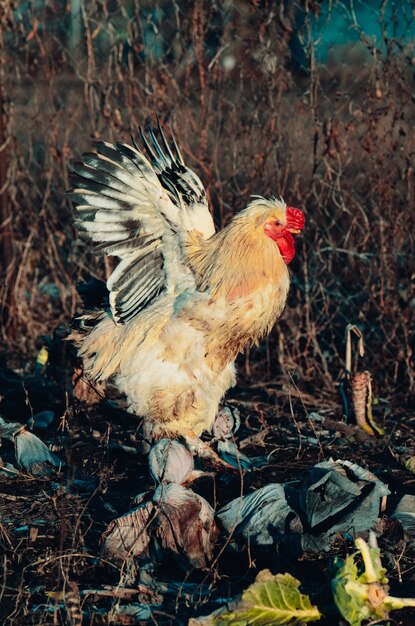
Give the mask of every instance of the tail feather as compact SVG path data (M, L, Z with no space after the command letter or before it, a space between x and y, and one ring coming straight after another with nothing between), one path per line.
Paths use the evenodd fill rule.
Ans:
M74 342L78 349L78 356L82 358L84 370L88 377L97 382L101 382L106 380L117 372L123 353L119 346L120 336L120 331L123 327L116 326L111 318L103 311L92 311L80 316L76 319L73 331L67 339Z
M94 278L93 278L86 282L78 283L77 290L82 300L84 309L88 311L103 310L109 310L109 291L105 282Z

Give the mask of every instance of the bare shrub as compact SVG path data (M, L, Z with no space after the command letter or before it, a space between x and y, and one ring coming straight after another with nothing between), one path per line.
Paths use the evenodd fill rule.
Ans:
M362 327L370 351L368 366L382 384L381 395L400 388L414 391L414 295L413 291L414 201L413 193L414 111L411 79L414 51L410 46L390 37L383 11L379 13L383 44L378 48L362 29L356 45L336 48L323 64L318 60L313 42L316 16L325 3L225 2L110 2L74 0L67 4L50 0L26 6L6 0L1 9L1 54L3 143L1 249L2 263L3 344L31 357L40 334L51 334L56 324L69 321L77 305L76 282L89 274L104 277L106 269L77 238L72 227L71 207L65 197L70 163L96 139L129 141L147 116L157 111L165 125L172 125L185 155L205 183L218 226L224 225L233 213L246 205L251 194L282 195L288 203L306 210L307 225L292 268L293 285L285 315L267 343L249 353L250 375L273 377L294 369L296 380L333 389L342 361L344 328L349 321ZM390 4L407 12L410 27L409 2ZM303 60L295 59L296 46L302 47ZM343 3L344 10L353 13L353 4Z

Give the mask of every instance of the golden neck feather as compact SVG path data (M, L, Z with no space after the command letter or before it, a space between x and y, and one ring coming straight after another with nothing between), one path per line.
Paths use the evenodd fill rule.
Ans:
M241 214L230 223L226 228L205 241L191 235L187 247L187 251L189 262L195 274L198 289L202 291L209 290L213 298L224 296L229 300L233 300L241 296L247 295L266 285L287 281L288 271L276 244L264 234L262 225L257 226L249 215Z

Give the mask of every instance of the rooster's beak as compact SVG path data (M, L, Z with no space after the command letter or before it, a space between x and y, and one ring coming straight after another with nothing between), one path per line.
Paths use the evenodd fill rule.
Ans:
M291 233L294 234L299 234L301 231L302 230L291 228L286 229Z

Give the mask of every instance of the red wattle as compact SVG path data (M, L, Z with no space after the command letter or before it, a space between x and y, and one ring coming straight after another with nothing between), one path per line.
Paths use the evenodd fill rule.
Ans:
M283 258L285 263L288 264L292 261L295 255L295 251L294 240L293 236L286 230L283 235L277 239L275 239L276 243Z

